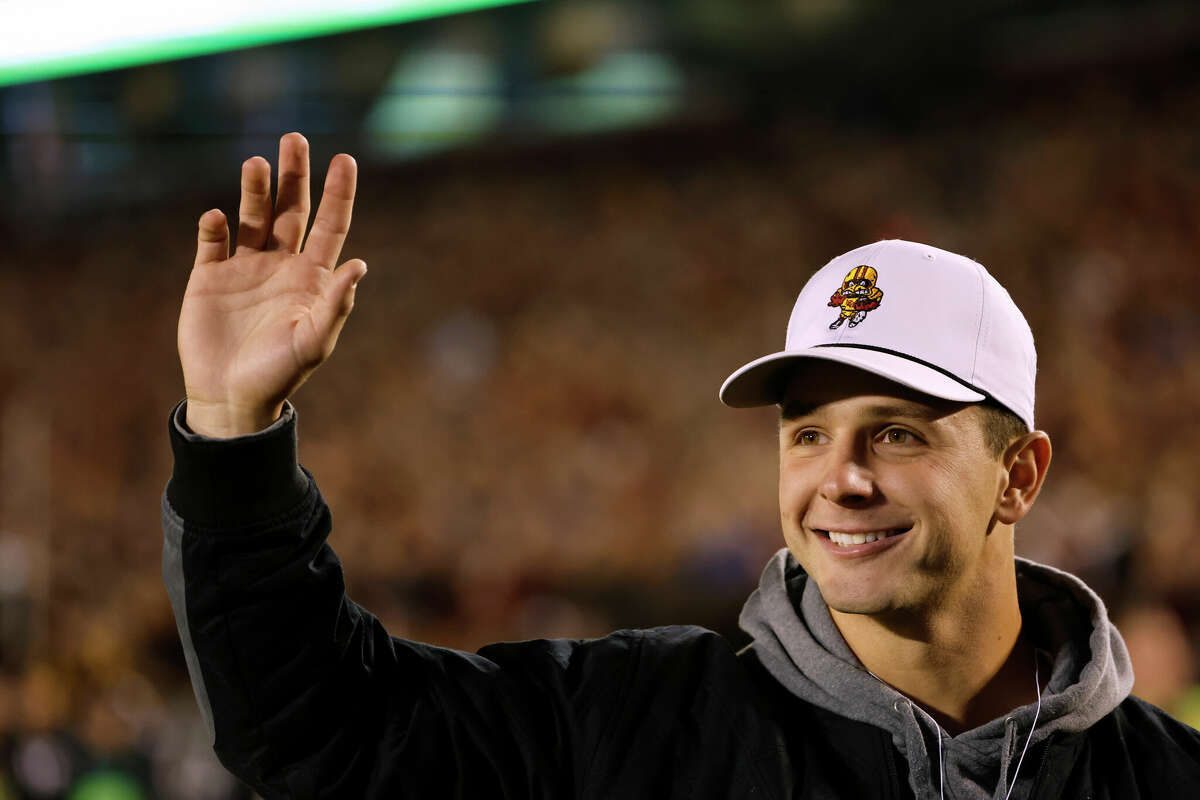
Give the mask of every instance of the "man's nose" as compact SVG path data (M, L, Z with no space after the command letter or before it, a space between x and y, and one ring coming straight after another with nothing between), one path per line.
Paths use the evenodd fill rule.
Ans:
M857 443L845 443L837 447L829 454L826 474L820 488L820 493L826 500L841 505L855 506L871 502L877 491L873 472L867 462L867 448Z

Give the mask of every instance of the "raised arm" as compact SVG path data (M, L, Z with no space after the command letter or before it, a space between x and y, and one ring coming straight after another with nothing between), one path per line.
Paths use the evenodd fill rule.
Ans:
M178 346L187 396L186 422L193 431L210 437L225 438L261 431L279 417L283 403L332 352L342 327L353 306L356 285L366 272L366 263L357 259L336 266L350 224L356 185L356 161L341 153L330 162L317 215L305 241L310 211L309 143L299 133L289 133L280 139L277 196L272 206L269 163L257 155L243 163L236 252L230 255L229 229L224 214L216 208L200 216L196 257L183 302L178 327Z
M608 716L575 723L576 707L610 709L631 649L627 639L584 649L570 642L505 645L474 655L390 637L379 621L347 596L340 563L327 543L333 520L313 478L298 465L294 413L272 426L289 395L331 354L366 266L355 259L334 268L349 226L355 187L355 162L345 154L333 158L312 229L303 241L309 213L308 147L302 136L288 133L280 143L277 201L272 207L268 162L254 157L243 164L237 250L229 255L229 231L219 210L201 216L197 255L180 315L178 345L186 383L186 419L177 408L168 427L176 462L163 501L163 572L194 690L220 760L265 798L430 798L434 797L571 798L578 759L590 759ZM598 660L581 655L599 650L608 655Z
M687 628L621 632L596 640L543 640L494 644L471 654L390 636L378 619L349 599L339 561L328 543L333 518L313 479L297 462L296 415L289 409L274 426L288 395L331 353L366 266L359 260L334 268L350 221L356 166L348 156L334 157L308 243L302 242L308 214L308 155L303 137L291 133L281 141L278 201L271 208L268 164L257 157L243 164L239 246L230 257L225 217L214 210L201 217L199 245L179 324L179 348L187 386L186 427L177 408L168 425L176 463L163 498L163 573L196 697L219 759L267 800L481 798L504 800L600 800L648 797L729 798L763 794L746 771L730 770L732 755L744 753L755 768L778 749L778 738L770 734L747 746L749 694L725 684L742 669L731 647L713 633Z

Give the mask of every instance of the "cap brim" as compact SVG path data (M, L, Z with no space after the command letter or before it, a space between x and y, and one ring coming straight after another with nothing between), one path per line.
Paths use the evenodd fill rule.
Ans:
M796 351L783 351L768 355L747 363L729 376L720 389L719 396L722 402L731 407L744 408L782 403L791 373L801 359L820 359L854 366L931 396L958 402L976 402L986 399L987 395L932 367L902 356L876 350L851 347L830 347Z

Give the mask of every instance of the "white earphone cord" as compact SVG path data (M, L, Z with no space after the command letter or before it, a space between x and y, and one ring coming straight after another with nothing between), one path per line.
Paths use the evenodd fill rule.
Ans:
M1005 800L1010 800L1024 758L1027 751L1040 714L1041 700L1041 695L1039 669L1039 661L1035 649L1035 681L1036 701L1035 714L1028 737L1020 755L1014 772L1012 781L1005 796ZM934 724L938 740L939 772L939 800L944 800L944 768L942 739L943 731L935 719L916 704L911 705L922 713ZM867 669L869 675L882 683L887 684Z
M1035 650L1035 683L1036 701L1035 714L1030 730L1014 771L1012 781L1005 796L1005 800L1010 800L1018 776L1040 714L1041 696L1038 656ZM939 800L944 800L944 764L942 746L942 738L943 732L938 723L929 714L925 715L934 723L938 739L939 773ZM918 709L925 713L923 709Z

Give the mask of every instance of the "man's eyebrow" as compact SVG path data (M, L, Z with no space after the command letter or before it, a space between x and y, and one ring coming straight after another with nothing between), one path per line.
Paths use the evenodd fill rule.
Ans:
M819 406L819 404L807 403L785 403L781 405L780 414L781 421L788 422L811 415Z
M907 417L914 418L924 421L932 421L945 415L946 411L939 407L916 403L872 406L865 410L865 413L873 417Z

